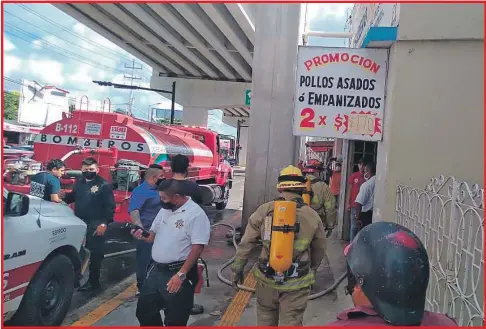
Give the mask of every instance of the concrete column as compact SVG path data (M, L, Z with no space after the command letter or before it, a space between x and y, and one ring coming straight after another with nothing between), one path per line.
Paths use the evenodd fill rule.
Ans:
M183 125L196 126L207 127L208 121L208 109L206 108L192 107L184 106L183 109Z
M242 226L245 227L249 216L254 212L259 205L274 198L277 194L276 187L279 171L288 165L296 163L298 154L297 140L292 134L292 122L294 107L295 77L298 41L299 37L301 4L258 4L256 12L254 54L252 73L252 98L249 136L243 211Z
M239 143L241 147L240 151L239 152L239 161L238 165L241 166L246 167L247 160L248 140L249 127L244 126L240 128L240 136Z

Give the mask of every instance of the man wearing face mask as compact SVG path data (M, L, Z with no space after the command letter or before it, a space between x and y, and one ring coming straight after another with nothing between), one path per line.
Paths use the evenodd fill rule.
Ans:
M355 201L356 217L356 230L360 231L359 230L364 227L372 223L374 197L375 181L376 165L372 162L365 165L364 174L365 183L360 186L360 189Z
M142 230L132 231L132 235L136 238L153 244L151 256L153 261L149 265L137 305L136 314L141 326L186 326L193 306L195 287L198 280L197 261L209 241L210 235L210 222L202 208L192 201L190 197L183 195L180 180L169 179L162 182L159 186L159 193L162 203L162 208L153 222L148 237L142 237ZM160 313L160 309L164 309L165 318L163 322Z
M64 201L69 204L75 202L75 215L83 220L87 225L86 247L91 253L89 269L89 278L87 283L80 288L80 291L98 292L101 288L100 281L99 282L102 261L104 257L104 234L108 224L112 222L115 209L115 202L111 184L105 181L102 177L98 176L99 169L97 161L90 157L83 160L82 165L82 178L75 183L73 190L65 195Z
M157 185L162 177L162 167L155 165L151 165L146 171L144 177L144 181L137 187L133 191L130 198L128 210L133 223L148 230L151 226L153 221L162 207ZM151 258L151 253L152 243L148 243L140 239L137 244L136 261L136 266L137 288L136 295L138 296L144 279L146 270Z

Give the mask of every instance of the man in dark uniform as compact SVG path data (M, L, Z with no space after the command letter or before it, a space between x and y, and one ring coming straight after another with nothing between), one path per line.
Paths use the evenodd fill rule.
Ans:
M69 204L75 202L75 215L83 220L87 225L86 247L91 253L91 260L89 268L89 281L79 289L85 291L95 292L101 290L100 281L99 282L102 261L104 257L104 234L108 224L113 221L115 206L115 202L111 184L105 181L102 177L98 176L99 168L96 160L90 157L82 161L82 172L83 178L77 181L72 191L64 196L64 201Z
M183 191L184 195L189 196L195 202L200 205L202 204L202 194L201 189L198 184L194 182L187 179L188 173L188 169L190 162L188 157L180 154L179 154L171 159L171 168L173 175L173 179L180 181L180 187Z
M345 250L345 254L348 267L348 284L345 291L352 297L355 307L347 310L337 315L338 320L326 326L367 326L371 327L388 325L397 326L458 326L453 320L443 314L425 311L425 301L429 278L429 261L426 249L418 237L408 229L400 225L389 222L377 222L364 227Z

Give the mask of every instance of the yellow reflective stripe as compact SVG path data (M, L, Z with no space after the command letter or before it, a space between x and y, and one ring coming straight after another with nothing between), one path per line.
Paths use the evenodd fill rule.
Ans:
M293 245L294 250L301 252L307 249L308 249L309 245L311 241L307 239L297 239L295 240L294 241L294 247Z
M278 283L277 284L273 278L268 278L255 266L252 271L252 272L258 282L266 286L282 292L299 290L311 286L315 283L315 276L312 270L310 273L303 277L299 278L290 278L286 280L283 284Z

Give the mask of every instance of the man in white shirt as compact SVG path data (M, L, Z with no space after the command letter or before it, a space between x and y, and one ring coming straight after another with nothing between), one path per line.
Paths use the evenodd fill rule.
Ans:
M170 179L162 182L159 186L159 193L163 204L149 231L150 235L146 238L142 236L142 230L132 231L133 237L149 242L153 242L152 253L152 261L148 268L137 306L136 314L141 326L186 326L193 304L195 287L198 280L197 261L209 241L210 235L210 222L202 208L192 201L190 197L184 195L180 181ZM163 322L160 313L160 309L164 309L165 318Z
M360 187L360 189L355 201L356 215L356 219L357 229L359 230L368 225L372 223L374 196L375 182L376 166L373 162L366 164L364 171L364 177L365 181Z

